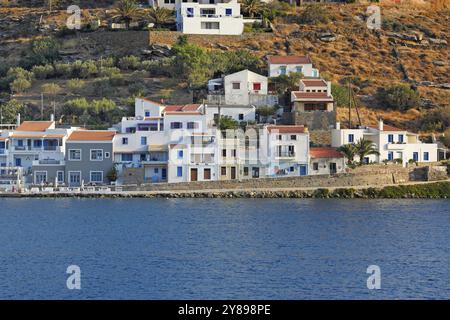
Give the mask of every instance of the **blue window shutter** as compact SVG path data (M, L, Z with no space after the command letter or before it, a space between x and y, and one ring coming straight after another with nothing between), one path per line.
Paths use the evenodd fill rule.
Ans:
M392 138L394 138L393 135L394 134L389 134L388 137L388 142L391 143L392 143L394 139Z
M177 167L177 175L178 177L182 177L182 167Z

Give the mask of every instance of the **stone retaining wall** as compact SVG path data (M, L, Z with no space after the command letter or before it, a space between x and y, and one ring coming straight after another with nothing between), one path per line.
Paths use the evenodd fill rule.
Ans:
M175 183L167 184L146 184L138 186L124 186L124 190L148 191L187 190L229 189L248 189L283 188L330 188L360 186L381 186L389 184L395 184L407 182L416 179L412 173L416 168L406 168L396 165L370 165L359 167L347 173L332 175L328 175L297 177L269 178L238 180L215 181L203 182Z

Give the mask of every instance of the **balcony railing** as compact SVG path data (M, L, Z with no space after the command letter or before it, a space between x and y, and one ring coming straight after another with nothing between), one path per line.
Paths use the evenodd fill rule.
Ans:
M33 166L40 165L63 165L66 163L62 160L48 159L44 159L40 160L33 161Z
M288 158L295 157L295 152L289 151L283 151L281 152L277 152L275 156L277 157L281 157Z

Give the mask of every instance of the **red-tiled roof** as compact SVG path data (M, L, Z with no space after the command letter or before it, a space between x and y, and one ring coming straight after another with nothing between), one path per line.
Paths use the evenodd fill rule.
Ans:
M95 131L88 130L84 131L75 131L69 136L68 141L112 141L116 133L115 131Z
M406 131L406 130L394 127L389 125L383 124L383 131ZM376 125L372 125L368 127L375 129L379 130L378 129L378 125L374 126Z
M170 105L165 107L164 111L167 112L180 112L193 111L197 111L200 106L200 104L188 104L184 105Z
M326 87L327 85L326 81L321 79L319 80L301 80L301 81L305 86L322 87Z
M268 126L267 129L269 132L270 133L277 133L281 134L286 133L303 133L307 132L307 130L304 126L296 125L270 125L272 126Z
M312 63L311 59L307 56L270 56L269 55L268 60L270 64L310 64Z
M299 100L305 99L308 100L314 99L318 99L322 101L324 100L329 101L333 101L333 98L329 96L328 95L326 92L307 92L293 91L294 97Z
M172 112L165 112L165 115L179 115L183 116L188 115L201 115L201 113L199 112L191 112L176 111Z
M52 121L25 121L18 127L17 127L15 131L19 131L32 132L40 131L43 132L52 126L54 122Z
M342 158L345 156L334 148L326 147L312 147L314 148L310 148L310 154L311 158Z

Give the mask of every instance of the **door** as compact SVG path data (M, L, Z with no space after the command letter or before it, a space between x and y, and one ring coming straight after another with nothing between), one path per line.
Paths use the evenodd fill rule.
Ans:
M79 172L69 172L69 186L74 187L76 187L81 185L81 173Z
M15 161L15 166L17 167L21 167L22 166L21 159L22 158L16 158Z
M307 169L306 165L300 165L299 168L299 175L302 176L306 176L307 174Z
M236 167L231 167L231 178L232 180L236 179Z
M204 180L210 180L211 178L211 169L207 168L205 169L204 170Z
M191 181L197 181L198 179L198 169L196 168L191 168Z
M162 168L162 170L161 174L162 180L166 180L167 178L167 170L166 168Z
M336 163L330 163L330 174L335 174L337 172L337 168Z
M419 159L418 152L413 152L413 160L417 162L418 162L418 157Z

